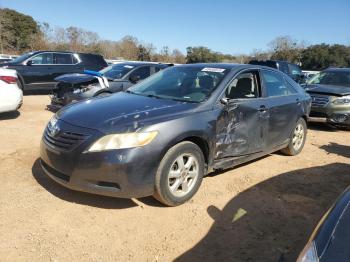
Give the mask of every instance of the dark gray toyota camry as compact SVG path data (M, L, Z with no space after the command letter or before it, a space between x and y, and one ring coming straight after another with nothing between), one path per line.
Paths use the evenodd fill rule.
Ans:
M252 65L224 64L193 64L171 67L152 76L123 92L107 97L92 99L69 106L60 111L50 120L44 133L41 145L41 165L46 174L62 185L71 189L103 195L129 198L153 195L165 205L174 206L184 203L196 193L201 184L203 176L214 170L222 170L279 150L288 155L295 155L301 152L305 142L307 130L306 122L310 109L310 96L288 76L274 69Z

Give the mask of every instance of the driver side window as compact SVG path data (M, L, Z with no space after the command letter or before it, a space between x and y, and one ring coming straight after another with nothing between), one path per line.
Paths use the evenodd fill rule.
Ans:
M131 73L130 77L136 77L140 80L142 80L150 76L150 66L143 66L145 67L141 67L137 69L133 72Z
M230 83L225 92L225 97L229 99L245 99L258 98L260 93L259 90L258 72L253 71L251 72L246 72L242 73L238 76Z
M53 64L53 57L52 53L43 53L39 54L30 59L31 60L33 65L41 65L41 64L45 65L49 65Z

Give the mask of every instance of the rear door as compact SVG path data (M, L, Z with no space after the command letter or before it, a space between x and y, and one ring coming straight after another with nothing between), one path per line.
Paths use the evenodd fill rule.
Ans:
M263 151L265 148L265 140L268 123L268 113L265 99L261 95L261 88L258 70L249 70L241 73L231 81L227 88L223 97L225 104L223 109L217 121L216 156L217 159L228 157L233 157L247 155Z
M269 121L266 141L267 147L272 148L282 144L288 140L298 118L298 110L300 103L297 91L288 83L280 72L270 70L262 69L261 74L264 90L264 94L269 110Z
M64 74L71 73L78 73L82 72L82 67L79 63L79 61L72 55L74 54L66 53L62 53L56 52L54 53L53 54L53 60L54 64L52 72L52 81L55 82L55 78Z

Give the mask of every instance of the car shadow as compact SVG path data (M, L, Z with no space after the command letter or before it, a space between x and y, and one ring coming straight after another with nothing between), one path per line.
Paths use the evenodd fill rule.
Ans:
M60 185L48 177L44 172L41 167L39 159L37 159L34 163L32 167L32 174L36 181L44 188L53 195L61 199L69 202L73 202L78 204L91 206L94 207L106 209L122 209L129 208L137 206L135 202L130 199L116 198L91 194L82 192L74 191L66 188Z
M11 111L13 112L8 112L0 113L0 120L9 120L18 118L20 116L20 112L18 111Z
M319 220L339 195L350 183L350 164L334 163L326 165L296 170L278 175L260 183L240 193L229 201L222 210L214 206L208 206L207 211L209 216L215 221L203 239L198 242L195 246L176 259L176 261L294 261L303 248Z
M52 90L25 90L23 93L23 95L27 96L30 95L48 95L52 93Z
M338 131L338 128L327 123L328 122L323 122L309 121L308 124L308 129L318 131L334 132Z
M319 148L324 150L328 153L337 154L337 155L345 157L350 158L350 146L344 145L343 145L336 143L330 142L329 144L320 146Z

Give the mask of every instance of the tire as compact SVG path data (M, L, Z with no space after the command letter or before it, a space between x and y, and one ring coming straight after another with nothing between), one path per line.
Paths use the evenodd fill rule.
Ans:
M307 126L305 120L301 117L296 123L296 124L292 132L290 137L290 141L287 147L281 150L282 153L286 155L293 156L299 154L302 150L304 146L306 140L307 130Z
M161 161L156 174L155 181L155 192L153 196L159 201L165 205L170 206L175 206L180 205L191 199L198 190L202 181L205 169L205 163L202 151L196 144L188 141L183 141L169 149Z

